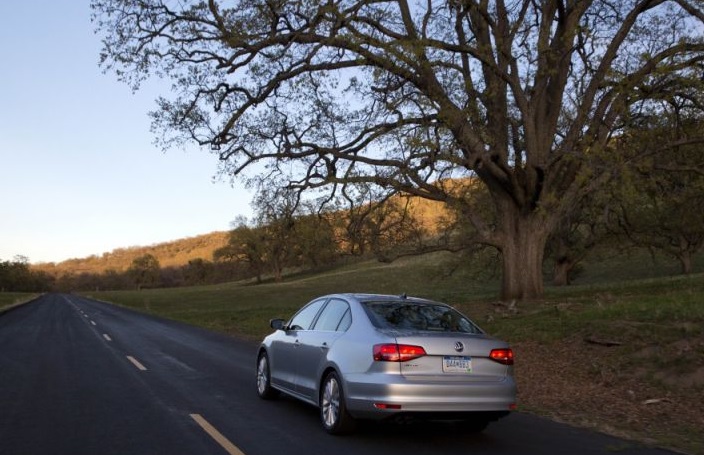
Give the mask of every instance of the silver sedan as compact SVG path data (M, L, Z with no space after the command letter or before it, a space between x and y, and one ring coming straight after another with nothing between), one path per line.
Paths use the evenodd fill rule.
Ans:
M257 392L261 398L272 399L282 392L318 407L323 428L332 435L352 431L356 419L376 419L418 417L466 422L468 431L481 431L491 422L506 415L516 407L516 389L513 377L513 353L508 344L487 335L469 319L448 305L418 298L368 294L337 294L317 298L306 305L289 320L274 319L269 322L275 331L264 339L259 348L256 370Z

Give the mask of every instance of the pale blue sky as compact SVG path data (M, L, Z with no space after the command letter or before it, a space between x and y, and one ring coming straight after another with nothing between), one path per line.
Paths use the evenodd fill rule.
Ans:
M53 262L107 252L116 248L151 244L228 229L237 215L251 216L251 195L239 186L233 188L228 181L213 181L217 171L217 159L205 150L195 148L163 152L154 145L147 112L154 108L157 94L168 93L169 83L152 83L136 94L112 74L103 74L97 63L101 40L93 33L88 1L24 0L3 3L0 23L0 260L11 260L17 254L29 257L31 262Z

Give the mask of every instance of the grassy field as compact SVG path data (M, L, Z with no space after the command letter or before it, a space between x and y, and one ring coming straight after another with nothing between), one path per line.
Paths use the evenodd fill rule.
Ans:
M495 292L496 282L469 279L465 273L457 272L450 274L449 266L443 255L429 257L408 259L389 264L368 262L351 265L320 274L298 276L281 283L270 283L257 286L237 283L190 288L91 293L95 297L194 324L234 334L257 338L269 332L268 319L275 317L288 317L304 303L319 295L336 292L378 292L396 294L405 293L434 298L453 303L488 300Z
M655 263L645 254L596 262L588 266L574 285L561 288L548 286L543 301L518 304L520 318L492 317L493 312L502 312L497 300L499 289L498 271L487 261L480 260L466 266L460 257L445 252L430 255L406 258L387 264L371 261L346 266L322 273L289 277L285 282L254 285L246 283L234 283L197 287L132 291L94 292L89 295L137 309L220 331L256 338L269 332L268 320L273 317L288 317L304 303L319 295L335 292L368 292L397 294L404 293L443 301L458 307L493 332L499 331L508 338L537 337L533 324L547 324L540 337L553 339L561 337L578 327L607 318L628 318L653 323L700 316L696 299L701 297L701 274L690 277L677 276L675 265L660 257ZM704 271L703 259L698 267Z
M352 264L323 273L287 277L286 282L257 285L238 283L189 288L86 293L92 297L238 336L257 340L270 331L267 320L276 317L286 318L315 296L333 292L371 292L414 295L440 300L458 307L489 332L512 343L517 356L516 372L521 409L568 423L596 429L633 440L633 445L644 444L670 447L691 453L704 453L704 293L704 257L698 258L694 276L678 276L675 262L642 252L618 257L607 251L585 265L574 285L562 288L547 287L544 300L514 304L497 301L499 287L497 267L485 257L470 261L448 253L439 253L382 264L374 261Z
M34 294L28 293L10 292L0 292L0 311L10 307L24 302L32 299L37 296Z

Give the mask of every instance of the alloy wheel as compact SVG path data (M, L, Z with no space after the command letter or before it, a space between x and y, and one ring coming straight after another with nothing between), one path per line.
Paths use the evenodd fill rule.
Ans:
M340 412L340 389L337 380L334 376L330 376L325 384L321 403L322 411L321 409L324 424L328 428L333 428L338 421Z

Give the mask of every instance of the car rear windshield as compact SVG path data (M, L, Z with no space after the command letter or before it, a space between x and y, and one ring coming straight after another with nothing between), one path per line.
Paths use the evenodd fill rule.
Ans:
M382 329L414 330L419 331L441 332L482 333L480 329L461 313L446 305L411 301L368 301L362 303L373 325Z

